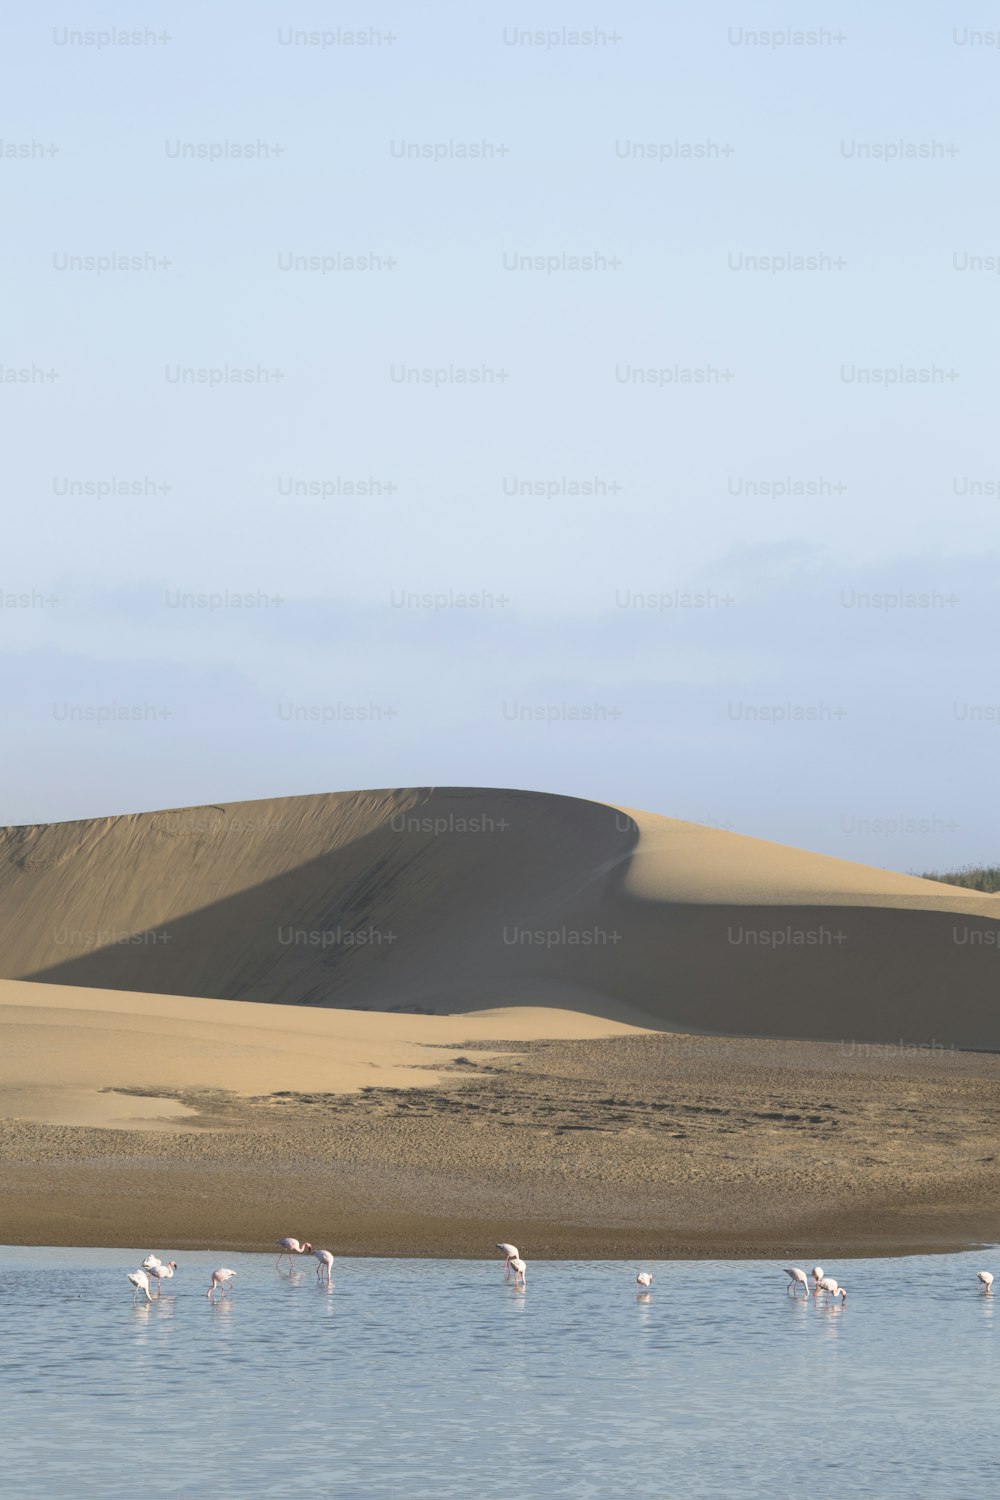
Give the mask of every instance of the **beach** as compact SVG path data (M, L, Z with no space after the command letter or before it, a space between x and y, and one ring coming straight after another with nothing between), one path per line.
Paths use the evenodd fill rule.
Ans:
M342 1254L483 1257L498 1239L514 1240L530 1258L894 1255L949 1250L1000 1239L1000 1057L987 1053L886 1043L785 1041L658 1032L568 1011L528 1007L446 1016L393 1015L136 994L6 981L0 984L0 1210L6 1243L266 1250L279 1234L294 1234Z

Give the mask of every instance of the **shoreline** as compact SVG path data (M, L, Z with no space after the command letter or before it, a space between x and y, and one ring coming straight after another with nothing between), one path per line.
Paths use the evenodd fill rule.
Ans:
M910 1258L994 1250L1000 1245L994 1225L994 1236L979 1236L969 1239L902 1240L898 1243L859 1246L855 1241L840 1242L834 1234L823 1238L821 1250L816 1248L817 1240L772 1250L763 1245L735 1247L731 1245L661 1247L658 1243L609 1242L603 1249L577 1247L572 1254L559 1251L520 1248L531 1263L565 1264L591 1262L678 1264L705 1262L768 1263L777 1266L824 1257L828 1260L849 1261ZM55 1250L76 1249L145 1252L148 1244L183 1254L241 1254L275 1258L258 1244L228 1241L192 1242L159 1239L137 1241L126 1236L113 1242L98 1240L84 1242L78 1239L8 1240L0 1245L0 1250ZM456 1261L483 1265L497 1263L499 1258L487 1252L445 1248L435 1254L404 1248L340 1249L333 1245L335 1260L369 1260Z

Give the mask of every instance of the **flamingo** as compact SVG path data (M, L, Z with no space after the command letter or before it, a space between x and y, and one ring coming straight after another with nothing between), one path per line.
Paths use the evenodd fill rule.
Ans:
M993 1274L987 1271L981 1271L977 1273L977 1278L984 1288L986 1293L990 1295L992 1284L994 1279Z
M511 1256L510 1263L514 1271L514 1285L517 1286L519 1282L523 1288L526 1284L526 1264L519 1256Z
M238 1274L233 1269L221 1267L212 1272L211 1284L205 1296L212 1300L214 1290L217 1285L220 1289L220 1295L225 1297L227 1283Z
M847 1294L845 1288L839 1286L835 1278L823 1276L818 1282L817 1291L822 1291L829 1297L831 1296L835 1298L839 1296L845 1303Z
M511 1262L519 1257L519 1251L517 1247L507 1242L497 1242L496 1249L505 1255L504 1274L508 1278Z
M818 1290L819 1283L824 1277L824 1269L820 1266L816 1265L812 1269L810 1273L813 1279L815 1285L815 1289Z
M147 1272L152 1271L162 1263L159 1257L153 1253L149 1253L142 1263L142 1269Z
M313 1250L312 1253L319 1263L316 1273L320 1280L321 1284L325 1281L327 1285L331 1285L331 1276L334 1257L332 1253L326 1250Z
M652 1273L640 1272L637 1276L636 1281L641 1293L647 1290L651 1286L653 1279Z
M147 1303L152 1300L149 1293L149 1287L148 1276L144 1270L140 1269L128 1274L128 1280L133 1286L133 1302L137 1301L138 1293L141 1291L145 1296Z
M148 1267L148 1276L153 1276L156 1280L159 1297L161 1290L161 1278L172 1279L178 1264L174 1261L167 1263L158 1263L157 1265Z
M296 1238L286 1237L276 1241L282 1248L276 1263L276 1270L282 1259L287 1254L291 1268L293 1254L306 1254L311 1253L313 1248L309 1242L299 1242Z
M785 1274L789 1279L788 1286L794 1294L798 1284L802 1284L808 1296L808 1279L806 1273L798 1267L785 1268Z

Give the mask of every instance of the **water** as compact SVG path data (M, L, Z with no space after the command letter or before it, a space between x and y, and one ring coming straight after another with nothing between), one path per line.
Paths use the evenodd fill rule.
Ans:
M4 1500L159 1497L322 1497L326 1500L470 1500L498 1489L521 1500L538 1497L781 1500L994 1500L999 1491L996 1296L982 1296L974 1273L1000 1264L995 1253L832 1263L825 1268L850 1288L846 1308L787 1295L780 1263L648 1262L655 1279L648 1301L636 1298L632 1263L532 1262L525 1293L503 1281L502 1262L338 1259L331 1291L318 1288L311 1259L279 1276L270 1257L176 1252L180 1270L158 1303L133 1308L125 1273L140 1262L146 1248L135 1251L0 1248L0 1493ZM239 1271L233 1295L213 1305L205 1297L210 1270L221 1263Z

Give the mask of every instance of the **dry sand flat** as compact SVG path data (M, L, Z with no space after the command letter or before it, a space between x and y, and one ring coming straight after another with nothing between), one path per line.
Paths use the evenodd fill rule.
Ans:
M69 985L324 1007L440 1013L513 1005L556 1006L652 1027L762 1036L1000 1047L1000 1008L994 1002L1000 965L1000 902L991 897L674 820L569 798L515 791L420 789L320 795L0 830L0 963L3 975Z
M999 1237L1000 1056L948 1050L655 1034L577 1014L523 1008L447 1017L377 1015L93 991L7 982L0 986L0 1237L7 1242L266 1249L278 1233L299 1233L343 1253L485 1255L497 1238L513 1238L528 1255L837 1255L942 1249Z
M633 1027L575 1012L527 1007L458 1018L325 1010L0 981L0 1118L16 1113L5 1106L14 1091L23 1105L34 1090L46 1103L33 1117L49 1118L49 1096L60 1090L98 1093L103 1089L139 1090L167 1098L176 1092L225 1089L238 1098L280 1091L350 1093L365 1087L402 1088L433 1085L453 1064L465 1041L478 1044L498 1036L519 1043L541 1037L568 1040L631 1034ZM118 1101L108 1097L106 1115L109 1124L120 1115Z

